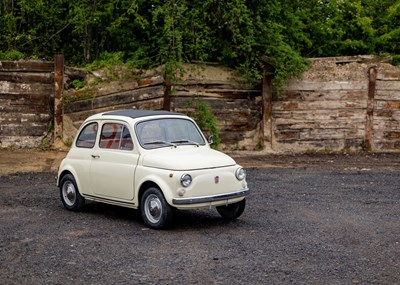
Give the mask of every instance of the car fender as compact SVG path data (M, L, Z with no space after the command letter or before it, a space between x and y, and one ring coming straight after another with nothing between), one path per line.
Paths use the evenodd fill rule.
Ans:
M86 192L85 190L84 184L81 180L74 167L71 166L73 165L67 164L61 164L60 168L61 172L58 175L57 182L57 186L59 186L60 188L61 176L62 176L67 172L71 173L74 178L80 194L83 196L86 194L91 194Z
M173 179L173 178L167 176L167 171L163 170L163 174L165 174L165 178L164 175L156 174L152 173L147 175L138 175L138 171L136 174L136 188L138 192L145 184L151 182L149 183L155 184L159 187L163 194L165 199L166 200L168 204L173 205L172 202L174 193L174 189L173 184L175 184L173 180L169 184L166 179ZM136 198L138 203L140 203L140 200L139 193L134 197Z

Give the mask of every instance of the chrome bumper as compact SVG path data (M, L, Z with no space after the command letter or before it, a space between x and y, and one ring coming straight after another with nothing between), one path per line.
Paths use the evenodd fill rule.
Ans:
M236 192L232 192L224 194L200 197L182 198L175 198L172 200L173 204L178 205L186 205L204 203L227 200L237 198L244 197L248 195L250 191L247 187L246 189Z

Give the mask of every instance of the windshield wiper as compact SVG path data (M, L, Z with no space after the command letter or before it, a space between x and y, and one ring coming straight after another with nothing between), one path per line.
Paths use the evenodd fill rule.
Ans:
M182 139L183 140L178 140L170 142L172 143L182 144L184 143L189 144L193 144L197 146L199 146L199 143L198 143L194 141Z
M157 145L165 144L167 145L176 147L176 144L172 143L173 142L161 141L152 141L144 143L144 145L156 144Z

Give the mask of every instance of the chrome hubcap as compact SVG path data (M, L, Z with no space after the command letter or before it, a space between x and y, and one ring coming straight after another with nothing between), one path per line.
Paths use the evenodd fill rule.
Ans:
M152 194L146 198L145 206L145 210L146 216L150 222L155 223L156 223L160 220L162 212L162 205L160 200L156 195Z
M76 198L76 191L74 185L70 182L66 182L63 186L63 194L64 200L68 206L73 206L75 202Z

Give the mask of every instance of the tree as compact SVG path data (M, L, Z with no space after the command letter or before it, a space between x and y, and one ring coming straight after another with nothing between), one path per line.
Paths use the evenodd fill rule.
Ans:
M7 52L16 51L28 57L52 58L55 53L64 53L69 64L81 65L90 63L105 54L117 53L118 57L135 67L144 68L165 64L167 72L174 74L184 62L197 61L216 61L226 66L237 69L240 73L250 78L260 78L263 74L263 62L260 58L268 58L268 62L274 66L275 87L281 88L286 79L303 71L306 67L306 57L364 54L383 54L400 55L400 29L397 24L400 19L400 0L313 0L307 1L293 0L289 1L277 0L206 0L200 1L174 0L4 0L0 4L0 59Z

